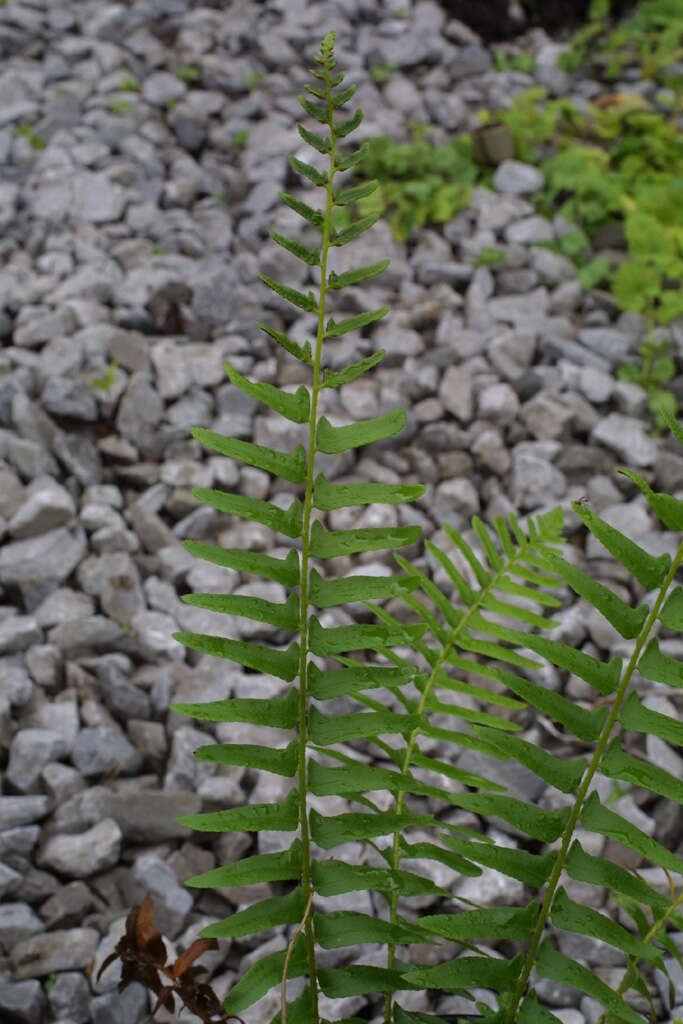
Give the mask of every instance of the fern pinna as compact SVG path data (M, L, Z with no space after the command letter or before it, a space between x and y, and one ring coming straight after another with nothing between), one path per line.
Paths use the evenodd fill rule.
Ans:
M362 122L360 110L345 121L334 120L355 89L340 90L331 32L324 38L304 111L329 130L325 136L299 126L300 135L327 163L324 171L292 157L292 167L324 193L322 210L284 192L281 199L314 230L312 247L273 232L275 242L320 274L318 296L261 277L279 297L318 318L316 341L300 345L281 330L259 325L311 375L293 394L225 368L234 386L307 432L307 442L286 453L196 428L192 434L209 448L302 488L288 506L235 494L198 489L195 496L215 509L262 524L293 542L287 558L187 541L187 550L220 566L279 583L291 593L282 603L244 595L193 594L184 599L198 607L262 622L293 638L287 646L268 646L215 636L178 633L179 642L283 681L280 696L173 705L173 710L212 723L248 723L297 735L277 746L231 743L202 746L197 758L291 778L293 786L283 800L176 819L199 832L283 832L282 850L258 853L189 880L199 889L277 882L281 891L203 930L203 938L240 938L279 926L290 929L279 950L263 957L232 987L223 1007L237 1017L278 985L280 1009L270 1024L320 1024L346 996L364 1015L382 1009L386 1024L439 1024L443 1018L415 1009L415 992L451 993L471 1001L488 989L495 1003L475 1001L485 1024L561 1024L534 993L536 975L566 983L600 1001L610 1019L641 1021L625 997L629 988L647 998L646 968L665 966L661 949L679 957L666 925L681 927L674 890L669 898L626 869L581 848L576 828L615 840L667 871L681 872L683 862L599 799L595 786L597 773L682 801L682 782L627 751L621 733L647 734L681 745L683 728L673 717L645 706L637 695L634 672L663 685L681 686L680 664L658 645L654 628L683 626L683 589L671 587L683 553L653 557L577 502L575 513L653 599L634 609L561 556L563 516L560 508L520 524L513 515L489 528L475 517L471 540L445 526L449 544L426 543L437 576L395 554L401 572L392 577L333 575L336 557L414 546L419 527L327 529L324 514L342 508L416 500L424 488L409 484L332 482L316 469L316 453L331 457L396 435L406 420L401 410L339 427L320 414L321 392L355 380L382 361L382 351L340 371L325 367L325 343L371 324L389 311L385 307L335 321L327 312L328 295L380 274L389 260L337 274L330 268L332 247L344 246L374 224L374 215L335 231L334 211L368 195L374 186L335 187L335 177L360 163L365 148L341 156L339 143ZM544 613L560 607L567 587L596 607L634 647L625 667L619 657L605 663L545 633L556 624ZM481 907L459 898L428 875L430 862L457 875L474 877L491 868L538 894L523 907ZM505 786L456 763L468 749L486 758L516 761L558 792L558 811L508 796ZM625 975L616 992L586 967L557 950L552 930L598 937L624 954ZM550 718L590 750L588 756L568 761L516 735L529 714ZM560 883L564 871L571 879L608 889L636 930L572 900ZM532 679L543 663L573 673L595 691L595 707L578 704ZM652 492L642 478L630 474L666 527L683 530L683 502ZM371 622L325 626L325 611L358 601L370 606ZM485 834L486 823L506 821L530 848L500 845ZM444 964L437 951L443 939L465 951ZM369 893L365 911L347 909L352 893ZM444 897L450 913L418 913ZM436 945L432 963L420 965L421 949ZM288 980L297 978L300 989L288 1000ZM515 951L509 959L494 947L501 943Z

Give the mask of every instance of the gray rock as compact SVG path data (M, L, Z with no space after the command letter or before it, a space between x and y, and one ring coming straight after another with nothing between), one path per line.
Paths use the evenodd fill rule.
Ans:
M66 928L79 925L94 904L93 896L86 884L81 881L76 881L63 885L40 906L39 913L47 929Z
M35 618L41 627L46 628L89 616L94 612L95 608L94 602L86 595L79 591L64 587L60 587L46 597L35 610Z
M15 982L11 981L0 981L0 1012L10 1024L34 1024L42 1020L46 1005L46 996L42 984L36 980Z
M44 476L33 479L27 489L25 502L9 522L9 532L16 539L31 537L56 528L70 521L76 513L74 500L67 490L50 477Z
M134 643L136 652L144 658L153 661L161 656L177 662L185 660L185 649L178 642L173 640L172 634L177 631L178 625L173 617L160 612L143 610L136 613L130 621L131 639Z
M164 71L157 71L149 75L145 80L142 90L142 94L146 101L154 106L165 107L170 100L178 100L185 96L188 88L183 81L176 76Z
M86 553L86 539L82 530L71 531L64 526L38 536L5 544L0 551L0 583L20 587L27 608L30 612L51 592L64 582Z
M538 191L544 186L544 178L542 172L535 166L515 160L505 160L497 168L493 178L493 185L499 192L516 195L524 195Z
M161 933L172 939L176 937L185 925L187 917L193 905L193 897L187 889L180 886L172 870L163 860L152 854L144 854L137 859L125 883L126 897L131 905L140 903L148 891L153 896L155 908L155 925Z
M15 735L10 748L10 758L7 770L7 778L15 788L27 794L35 786L45 765L66 755L68 746L60 734L50 729L22 729Z
M57 475L59 471L55 460L41 443L30 439L13 436L9 440L7 455L9 460L25 480L29 480L43 474L52 474Z
M616 413L609 413L592 431L590 436L591 442L599 442L618 454L628 467L647 467L656 465L658 451L657 441L646 432L646 425L637 419Z
M53 450L58 459L83 487L97 484L102 480L103 470L101 458L95 445L89 437L73 433L62 432L56 436L53 443Z
M548 285L553 285L563 282L572 283L576 277L576 266L569 258L545 248L538 247L531 250L530 257L531 266L538 275L542 283ZM563 312L564 310L557 308L558 300L557 294L559 289L553 292L550 301L551 312Z
M0 796L0 830L33 823L40 820L46 816L51 808L51 799L45 795L35 795L33 796Z
M443 406L462 423L470 423L473 413L472 378L470 369L466 363L458 366L450 366L444 375L439 388L439 398Z
M133 982L122 992L109 992L90 1000L90 1012L93 1024L140 1024L148 1014L148 989L139 982Z
M520 449L517 445L512 453L512 472L510 484L510 497L518 509L529 510L542 506L554 505L566 494L567 480L563 473L550 463L540 450L537 454L533 447L534 441Z
M13 517L20 508L25 498L25 491L18 476L4 462L0 461L0 515L9 520Z
M12 706L24 706L31 699L33 692L33 684L21 655L14 655L6 658L0 658L0 696L4 696ZM12 621L11 617L8 621Z
M556 360L566 359L580 366L593 367L607 373L611 372L612 364L609 359L594 352L590 349L576 341L556 335L544 334L539 339L540 352Z
M75 928L35 935L17 944L10 954L11 964L16 976L19 980L43 977L53 972L84 969L91 964L99 941L98 932L92 928Z
M71 753L72 762L79 772L87 778L103 774L116 768L124 775L133 774L141 768L141 757L124 735L113 729L103 726L81 729Z
M86 978L82 973L69 971L60 973L51 987L48 994L48 1001L51 1009L56 1018L68 1018L76 1024L88 1024L90 1017L90 990Z
M456 530L469 522L472 516L480 511L479 497L476 489L469 479L461 477L445 481L438 485L435 491L432 507L432 514L440 526L444 522L456 524Z
M546 287L540 287L527 294L515 295L506 295L491 299L488 306L489 313L495 320L508 322L523 330L539 330L548 308L548 293Z
M0 899L17 892L16 891L22 886L22 875L4 863L0 863ZM0 1008L2 1005L2 997L0 994Z
M107 818L78 835L58 835L51 837L37 857L37 863L70 878L85 878L111 867L118 862L122 837L122 831L113 819Z
M40 643L43 639L43 632L32 615L12 615L0 622L0 654L23 651L35 643Z
M612 368L627 361L630 353L634 351L634 339L616 328L600 327L586 327L579 331L579 341L589 349L608 361Z
M94 615L59 624L48 632L48 641L61 649L66 659L73 659L93 654L98 651L108 651L122 643L126 635L122 627L112 620L103 616Z
M9 953L15 944L43 930L43 922L31 909L27 903L5 903L0 905L0 945Z
M78 570L78 579L86 593L98 597L103 612L112 619L123 625L128 625L137 612L144 610L145 602L138 569L129 554L124 552L111 552L98 557L91 556L82 562Z
M506 242L526 245L546 241L552 241L554 237L553 225L545 218L539 215L533 215L508 225L504 230L504 237Z
M477 403L478 415L483 419L502 425L512 422L519 410L519 400L515 392L508 383L496 383L483 388L478 396Z
M539 440L560 439L567 435L568 428L574 416L573 410L563 401L562 396L555 393L543 391L537 394L524 404L520 412L521 417L531 435Z
M134 441L138 440L140 435L152 430L161 420L163 413L163 404L157 392L152 386L148 374L141 371L132 374L125 393L120 403L116 421L117 430L125 438L129 438Z

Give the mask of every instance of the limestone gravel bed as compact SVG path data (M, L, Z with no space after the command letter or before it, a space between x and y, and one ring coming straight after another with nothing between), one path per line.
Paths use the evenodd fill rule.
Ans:
M268 531L197 504L192 487L218 487L281 503L290 500L287 485L203 449L189 435L191 425L285 449L297 433L226 382L223 360L257 380L297 386L302 367L279 353L255 324L261 319L303 341L313 326L258 282L259 271L297 287L314 285L305 267L267 238L270 229L301 238L300 221L277 198L283 187L309 198L288 167L289 153L310 158L294 127L301 114L297 99L324 32L337 29L337 57L366 115L357 139L383 134L405 139L409 119L433 122L442 138L476 127L479 108L495 109L535 82L581 103L598 94L601 85L557 70L561 45L535 30L523 42L537 59L534 75L495 71L490 50L432 0L273 0L207 4L185 0L9 0L0 10L0 743L0 1020L9 1024L141 1024L152 1005L140 984L118 994L118 964L95 976L122 933L128 909L150 891L170 951L184 949L203 927L275 888L266 883L244 890L190 891L185 879L251 852L277 849L278 834L201 836L173 822L180 815L283 797L291 782L194 760L193 751L210 737L235 739L235 726L200 727L168 709L171 702L276 694L281 684L186 650L170 638L178 629L283 643L285 634L185 605L180 594L211 591L281 599L284 590L196 560L180 546L186 537L263 551L273 542ZM644 341L645 322L618 309L607 291L582 292L573 263L533 243L559 238L568 225L538 215L528 198L541 184L536 167L506 160L464 213L399 245L384 221L334 258L336 271L392 256L391 268L369 286L345 292L345 315L388 304L392 313L365 337L350 335L329 348L334 368L386 347L389 355L373 375L324 394L324 411L339 425L402 405L409 423L399 438L324 463L328 477L426 483L426 495L413 506L332 512L331 527L416 524L445 546L444 522L467 532L470 517L533 513L563 503L575 559L625 598L632 592L620 569L583 536L568 503L578 497L649 550L660 552L669 544L616 466L626 461L661 489L683 491L683 457L668 439L652 438L643 392L612 374ZM204 958L221 998L239 973L285 941L278 927L252 941L226 942ZM568 595L556 636L590 653L623 653L624 643L601 617L572 605ZM613 806L674 851L683 841L681 813L634 791ZM490 870L471 880L427 864L440 884L486 905L525 897L521 885ZM596 1024L597 1004L543 980L537 991L566 1024ZM611 982L619 974L610 949L591 939L564 937L562 948ZM558 798L527 771L504 769L511 793L554 807ZM585 703L593 698L584 683L548 669L543 683ZM665 743L649 737L647 755L680 776L682 759ZM522 734L538 744L568 747L552 724L539 719ZM271 1019L278 1006L272 994L243 1015L248 1024ZM325 1016L358 1013L363 1000L322 1001ZM496 267L475 266L480 250L496 245L506 256ZM675 699L649 691L646 705L676 715ZM390 63L398 67L381 92L368 69ZM443 994L433 1006L442 1013L464 1012L461 1000ZM387 574L392 559L370 554L364 571ZM488 831L498 843L517 845L520 835L505 827ZM656 977L658 1009L671 1017L668 988ZM663 333L681 353L683 330L680 320ZM683 973L674 964L675 1006L683 1005ZM423 993L408 993L406 1006L429 1008ZM262 733L240 725L239 739L262 742ZM476 772L477 756L465 752L457 764ZM326 624L349 622L347 612L327 612ZM114 362L109 388L92 386ZM584 848L598 854L603 843L585 834ZM647 95L652 82L623 83ZM683 654L680 642L667 640L668 653ZM357 909L377 911L365 893ZM598 777L601 796L612 786Z

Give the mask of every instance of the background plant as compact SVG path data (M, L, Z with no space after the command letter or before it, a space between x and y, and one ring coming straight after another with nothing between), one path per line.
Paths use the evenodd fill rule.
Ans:
M328 295L378 275L389 261L335 273L331 253L375 224L378 212L362 216L343 229L333 226L332 210L365 200L373 186L335 187L336 175L359 164L368 147L343 155L337 150L363 117L359 110L344 122L335 113L353 94L353 87L338 92L333 32L325 37L304 111L330 131L325 136L299 126L301 136L323 159L325 170L291 157L292 167L323 193L323 208L284 192L283 201L309 225L304 243L273 232L274 241L311 267L319 293L299 291L263 275L261 280L282 299L316 317L316 340L302 343L265 324L260 325L311 377L293 393L245 377L226 363L231 383L301 430L306 440L285 453L195 427L193 435L210 449L261 469L302 489L303 497L270 502L199 488L194 495L212 508L263 524L292 542L286 558L186 540L186 549L215 564L281 583L290 594L282 603L234 594L187 594L188 604L269 624L283 642L269 645L183 632L175 637L193 650L222 657L287 684L277 696L174 705L171 709L209 723L247 723L281 732L279 742L207 744L194 752L199 759L297 780L280 800L176 819L195 830L296 833L278 852L257 853L189 880L190 887L210 888L274 881L287 889L202 930L201 939L237 938L279 925L293 929L284 948L259 960L232 988L223 1006L227 1015L240 1014L274 986L281 986L281 1008L271 1024L321 1024L319 992L331 999L352 995L385 1001L385 1020L394 1024L439 1024L440 1018L405 1009L400 993L426 988L474 999L472 990L488 990L495 1004L475 1003L487 1024L556 1024L559 1019L537 1001L532 972L571 986L599 1000L611 1017L637 1024L641 1019L622 996L647 991L642 964L663 967L662 950L679 957L666 928L683 928L674 892L663 895L637 875L582 849L575 828L614 840L669 872L683 873L683 862L598 798L597 774L683 803L682 781L633 752L646 734L683 746L683 726L675 718L649 708L638 698L635 673L661 686L681 686L680 664L659 645L657 630L683 627L683 588L674 586L683 544L671 555L652 556L577 501L573 511L649 598L635 607L562 557L563 510L554 509L520 524L514 514L488 527L475 516L470 539L445 525L446 542L425 544L429 557L441 575L438 587L419 562L395 556L401 573L388 577L334 574L337 556L408 547L420 537L418 527L330 529L323 523L330 510L415 500L424 492L420 485L330 481L316 468L316 455L333 456L397 434L406 418L398 409L363 422L337 426L322 415L323 392L356 379L382 361L383 350L341 370L325 368L325 347L350 331L366 328L387 313L386 307L337 320L327 312ZM630 654L605 662L544 633L557 624L545 614L561 607L566 587L591 603L628 643ZM522 882L537 895L521 907L480 907L456 898L413 867L432 860L457 875L477 876L485 866ZM504 762L514 759L557 791L559 810L513 798L488 776L459 769L456 756L467 749ZM623 953L625 977L616 991L554 947L553 929L596 937ZM541 715L551 719L588 752L581 758L560 757L519 736L524 722ZM610 889L634 924L630 927L573 900L560 884L564 871L574 880ZM580 677L594 692L594 701L576 703L532 680L546 663ZM667 530L683 531L683 502L652 490L643 478L625 470ZM379 916L342 909L323 912L314 899L369 890L386 905ZM446 938L466 953L436 966L420 964L419 948ZM503 819L523 835L518 849L495 844L485 833L486 823ZM328 610L362 602L372 613L371 621L333 625ZM419 914L410 900L447 898L446 913ZM287 980L305 976L302 994L288 1001ZM323 950L344 950L342 965L324 963ZM463 825L458 810L478 816L482 831ZM382 963L367 953L368 944L386 949ZM681 444L683 429L664 415Z

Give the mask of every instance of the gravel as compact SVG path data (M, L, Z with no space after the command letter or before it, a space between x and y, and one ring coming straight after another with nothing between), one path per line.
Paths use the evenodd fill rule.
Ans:
M180 948L249 899L276 895L271 882L247 890L187 888L186 879L249 853L281 848L281 833L191 834L175 817L285 796L289 784L193 758L196 747L214 742L266 742L252 726L201 726L170 710L172 702L280 694L283 684L185 649L171 638L178 629L288 644L288 633L181 603L189 590L282 600L284 589L194 558L180 544L187 538L271 553L272 535L257 523L233 520L199 504L191 489L221 487L288 507L292 492L266 474L203 448L189 433L194 426L285 449L306 432L270 414L226 381L224 359L252 378L297 389L301 366L278 352L255 324L261 319L303 342L316 325L258 283L259 271L305 290L316 286L305 265L270 241L269 230L302 237L300 221L277 197L284 188L309 201L318 197L292 179L286 157L312 158L295 129L303 80L326 30L337 29L337 57L366 113L357 141L380 133L407 139L410 118L434 122L437 141L477 127L480 108L494 109L534 83L579 99L593 87L556 67L562 44L533 29L522 43L536 57L535 73L499 72L478 37L431 0L381 6L358 0L203 4L198 0L131 0L127 3L11 1L0 16L0 732L5 770L0 816L0 1019L23 1024L139 1024L154 1002L138 983L119 994L116 964L97 981L96 970L121 937L130 906L152 891L158 927ZM663 546L642 495L614 470L624 462L665 488L683 489L683 460L669 440L653 437L642 390L614 380L615 367L632 357L647 334L643 318L619 313L609 293L582 291L572 262L545 247L563 232L562 220L538 216L530 199L544 183L539 168L508 157L494 169L491 188L476 187L468 210L399 244L385 221L330 257L336 273L392 256L384 275L345 294L344 316L388 304L393 313L363 337L351 333L329 347L330 367L338 368L386 347L388 357L372 375L321 395L321 410L336 423L349 423L402 406L409 411L406 431L362 454L320 459L328 478L425 482L426 496L407 509L379 506L330 513L331 528L421 523L425 533L458 559L441 527L451 523L476 547L470 517L540 512L562 502L577 561L628 599L644 597L592 541L583 542L568 502L585 494L604 517L657 554ZM557 627L567 641L602 658L623 653L623 641L601 617L573 605L568 596ZM280 930L207 953L212 983L222 998L244 967L284 944ZM523 896L521 885L487 868L480 878L459 880L458 895L493 906ZM596 1019L593 1001L545 980L537 990L567 1024ZM623 797L619 811L681 852L683 825ZM558 796L526 771L499 771L514 793L544 805ZM609 970L601 944L566 940L566 953ZM658 765L680 776L680 757L651 737L646 751ZM388 572L391 554L342 561L342 571ZM430 1005L416 998L414 1009L467 1012L460 997L445 996ZM580 679L543 679L575 700L587 698ZM677 974L675 1007L661 978L655 999L679 1015L683 989ZM326 1001L326 1017L353 1015L363 1001ZM243 1014L249 1024L276 1013L270 996ZM537 744L558 742L542 722L521 734ZM385 63L397 67L381 90L369 71ZM660 334L681 351L683 328L676 322ZM501 249L501 263L476 266L483 248ZM493 842L517 846L518 835L489 829ZM463 770L478 770L478 757L468 751L457 760ZM329 610L326 625L352 622L346 612ZM425 556L441 586L451 586L443 570ZM653 99L655 84L642 81L638 90Z

